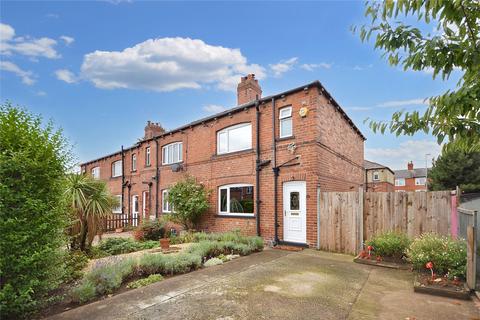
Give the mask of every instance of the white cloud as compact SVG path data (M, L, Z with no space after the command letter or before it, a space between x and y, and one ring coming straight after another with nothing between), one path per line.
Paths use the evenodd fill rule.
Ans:
M58 19L60 16L58 14L54 13L49 13L44 16L47 18Z
M377 107L388 108L402 107L411 106L428 105L430 100L426 99L418 98L419 99L401 100L388 101L378 104Z
M74 42L76 40L72 37L63 35L59 37L61 38L60 39L64 41L67 46L68 46Z
M429 99L419 98L416 99L398 100L387 101L377 104L374 106L358 106L348 107L344 108L347 110L354 111L368 111L372 110L376 108L391 108L412 107L425 106L429 104Z
M45 96L48 94L44 91L40 90L36 92L36 95L39 96Z
M91 81L97 88L108 89L125 88L158 91L171 91L184 88L190 88L197 89L207 85L214 85L221 90L235 90L240 77L248 73L254 73L259 80L265 77L265 69L257 64L247 64L247 58L243 56L240 50L210 45L201 40L177 37L169 38L150 39L121 51L96 51L85 55L81 68L80 77L85 80Z
M60 58L60 56L53 47L57 44L57 41L53 39L45 37L39 38L32 38L28 36L15 37L15 32L14 28L6 24L0 23L0 53L6 55L11 55L15 53L31 57L43 57L52 59Z
M70 84L73 83L77 82L78 80L74 73L66 69L60 69L55 71L55 74L57 78L58 79L65 82Z
M290 71L298 61L298 57L292 57L292 58L285 60L283 60L276 64L270 64L269 66L275 77L279 77L284 73Z
M207 105L203 107L203 110L209 113L218 113L226 110L227 108L223 106L217 105L210 104L212 105Z
M0 42L11 40L14 37L15 33L14 29L9 25L1 23L0 24Z
M365 66L355 65L353 68L353 70L358 71L362 71L373 67L373 64L370 64Z
M441 152L441 146L434 141L428 140L408 140L400 143L398 146L390 148L365 148L365 159L380 163L389 166L392 170L399 169L406 169L407 164L409 161L413 161L415 167L425 167L425 154L431 154L427 157L429 167L431 164L431 159L437 157Z
M0 70L9 72L13 73L22 79L22 82L27 85L33 85L35 82L34 76L32 72L31 71L27 71L22 69L15 64L11 62L7 61L0 61Z
M302 64L300 67L305 70L309 71L313 71L315 69L319 68L330 69L332 65L332 64L321 62L323 63L311 64Z

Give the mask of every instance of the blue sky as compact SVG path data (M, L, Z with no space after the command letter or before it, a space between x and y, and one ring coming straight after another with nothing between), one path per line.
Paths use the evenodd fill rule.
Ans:
M158 121L168 130L236 104L235 87L240 75L256 72L265 95L280 92L318 79L336 99L366 136L365 155L366 159L386 164L395 169L406 167L406 161L413 160L417 166L425 166L425 154L437 155L440 150L433 137L422 134L411 137L373 134L363 122L364 118L387 119L396 109L424 109L424 99L455 87L457 77L448 81L434 80L429 72L407 72L389 66L371 44L362 43L350 30L350 26L364 23L363 2L135 2L123 1L47 2L1 1L0 80L0 102L10 101L54 121L57 126L62 127L73 146L78 161L85 161L119 150L121 145L129 146L142 136L146 120Z

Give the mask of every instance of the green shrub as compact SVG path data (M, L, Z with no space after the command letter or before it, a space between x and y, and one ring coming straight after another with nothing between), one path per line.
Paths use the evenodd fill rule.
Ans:
M163 279L162 275L158 274L152 274L146 278L141 279L131 282L127 285L127 288L135 289L138 288L152 284L156 282L162 281Z
M65 245L64 227L66 226L66 206L63 198L64 192L63 185L70 155L61 131L57 131L51 123L42 123L42 119L24 110L7 103L0 107L0 269L1 276L0 285L0 313L2 319L26 317L40 305L49 291L57 287L62 278L63 268L63 251L61 247Z
M222 259L218 258L212 258L208 260L204 263L205 268L206 267L207 267L223 264L224 261Z
M172 205L174 209L172 213L168 217L170 220L183 226L185 230L189 230L195 227L200 219L203 213L208 209L209 205L208 196L209 192L205 189L203 185L197 183L194 177L187 176L184 180L178 182L169 189L168 196L168 200Z
M151 240L143 242L139 242L131 239L131 238L118 238L108 238L100 242L98 246L92 248L91 255L98 257L113 255L123 254L137 251L154 248L159 246L159 242Z
M374 248L374 254L384 257L392 257L397 259L401 259L403 257L411 242L407 235L403 233L395 232L387 232L375 236L366 243Z
M87 255L83 252L79 250L75 250L68 253L65 257L65 269L64 275L61 282L67 283L71 282L80 278L84 275L82 270L87 266L89 260Z
M201 256L197 254L187 253L181 253L177 254L172 254L168 255L162 254L147 254L141 257L138 264L138 269L141 274L163 274L165 275L183 273L199 268L201 266L202 260Z
M124 259L117 263L102 266L95 268L86 275L78 287L73 289L72 298L76 301L81 302L85 302L94 298L95 296L108 294L119 288L124 281L133 275L136 270L136 262L132 259ZM92 295L91 288L92 286L96 289Z
M96 289L95 285L92 281L88 280L84 280L80 285L76 287L72 290L72 300L75 302L80 303L84 303L93 299L96 295Z
M135 239L139 241L143 241L150 240L157 241L165 236L166 232L165 226L165 222L160 219L153 220L145 219L140 226L134 231Z
M455 240L449 237L441 236L431 233L426 233L417 238L411 243L410 247L407 251L407 255L416 270L424 270L427 262L432 262L435 273L442 275L447 274L451 277L456 276L465 278L466 274L466 242L463 240Z

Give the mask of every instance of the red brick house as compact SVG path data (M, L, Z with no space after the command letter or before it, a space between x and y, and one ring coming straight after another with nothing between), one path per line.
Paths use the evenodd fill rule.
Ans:
M364 160L364 164L366 176L365 185L365 192L394 192L394 172L388 167L372 161Z
M145 138L133 146L82 164L82 171L106 181L112 193L122 199L123 205L113 212L124 217L155 218L172 211L165 197L170 186L188 174L211 190L211 205L201 224L202 230L218 232L239 228L246 234L258 234L268 241L314 245L317 237L317 191L356 191L364 182L363 158L364 154L364 136L332 97L318 81L267 97L261 97L262 91L253 74L242 78L237 91L238 107L199 120L167 132L158 124L150 122L145 126Z
M421 191L427 191L427 168L414 168L414 164L411 160L407 165L407 170L395 170L395 192Z

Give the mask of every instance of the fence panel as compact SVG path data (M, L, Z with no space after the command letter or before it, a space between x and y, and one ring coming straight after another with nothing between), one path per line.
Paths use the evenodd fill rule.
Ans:
M104 219L104 231L115 231L116 229L129 227L130 226L137 226L139 222L139 218L138 215L132 217L131 215L129 218L128 214L115 214L109 216Z
M407 233L410 237L414 237L426 232L435 232L444 235L449 235L450 229L450 225L451 199L449 191L437 191L433 192L369 192L365 194L364 207L364 239L369 239L376 234L391 231L398 231Z
M357 192L324 192L320 194L320 248L323 250L356 254L361 243L359 226L361 226L360 221L362 211L360 197L364 194Z

